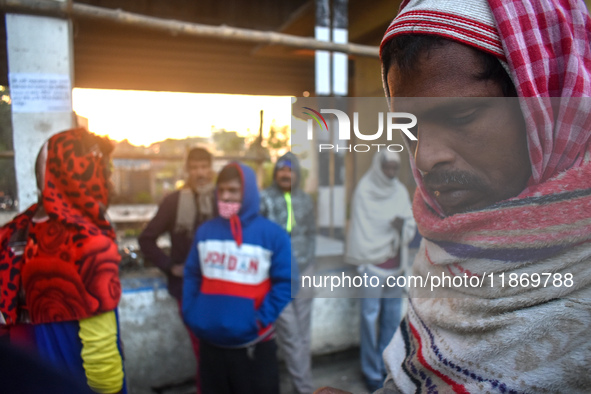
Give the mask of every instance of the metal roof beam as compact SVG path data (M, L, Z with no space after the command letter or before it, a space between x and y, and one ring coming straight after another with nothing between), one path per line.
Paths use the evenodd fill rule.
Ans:
M65 2L30 0L0 0L0 10L7 12L33 14L62 17L90 18L130 26L167 32L174 35L183 35L216 39L239 41L272 45L282 45L290 47L340 52L356 56L371 57L375 58L379 56L379 47L349 43L341 44L319 41L315 39L274 32L269 32L225 26L214 26L159 18L128 12L118 9L112 9L71 2Z

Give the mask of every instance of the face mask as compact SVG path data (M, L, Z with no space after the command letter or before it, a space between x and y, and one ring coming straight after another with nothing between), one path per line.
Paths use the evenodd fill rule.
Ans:
M233 215L237 215L241 207L241 203L239 202L228 202L218 201L217 206L218 204L218 210L221 217L226 219L230 219Z

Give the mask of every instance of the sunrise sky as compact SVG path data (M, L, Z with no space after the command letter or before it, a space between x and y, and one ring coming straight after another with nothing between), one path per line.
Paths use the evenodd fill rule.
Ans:
M238 132L240 136L258 135L260 110L264 110L263 131L267 132L273 123L280 127L290 124L291 114L291 98L284 96L259 96L208 94L88 89L74 88L73 93L73 107L77 114L89 119L89 130L97 134L106 135L115 140L119 141L127 138L134 145L146 145L169 138L181 139L192 136L210 137L212 128Z

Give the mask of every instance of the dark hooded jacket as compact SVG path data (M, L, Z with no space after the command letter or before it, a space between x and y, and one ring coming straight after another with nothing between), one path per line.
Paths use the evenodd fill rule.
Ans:
M291 170L296 175L295 179L292 183L291 198L294 219L292 225L291 238L293 254L298 264L299 271L302 272L315 261L316 225L316 220L313 199L300 188L301 172L299 161L293 153L288 152L277 161L287 160L291 161ZM287 202L284 191L280 189L275 180L277 168L276 164L273 175L273 184L269 187L261 192L261 214L281 226L285 229L288 221L288 215Z

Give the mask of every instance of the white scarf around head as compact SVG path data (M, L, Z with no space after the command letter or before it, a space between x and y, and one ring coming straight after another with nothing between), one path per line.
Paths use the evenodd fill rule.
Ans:
M415 226L408 192L406 188L397 178L391 179L387 178L383 172L381 166L384 157L388 158L386 152L381 151L374 156L372 165L368 171L362 178L355 190L352 205L350 227L348 233L345 259L348 263L356 265L369 264L380 264L397 255L400 245L406 245L414 234ZM401 217L406 221L403 229L402 240L391 224L396 217Z

